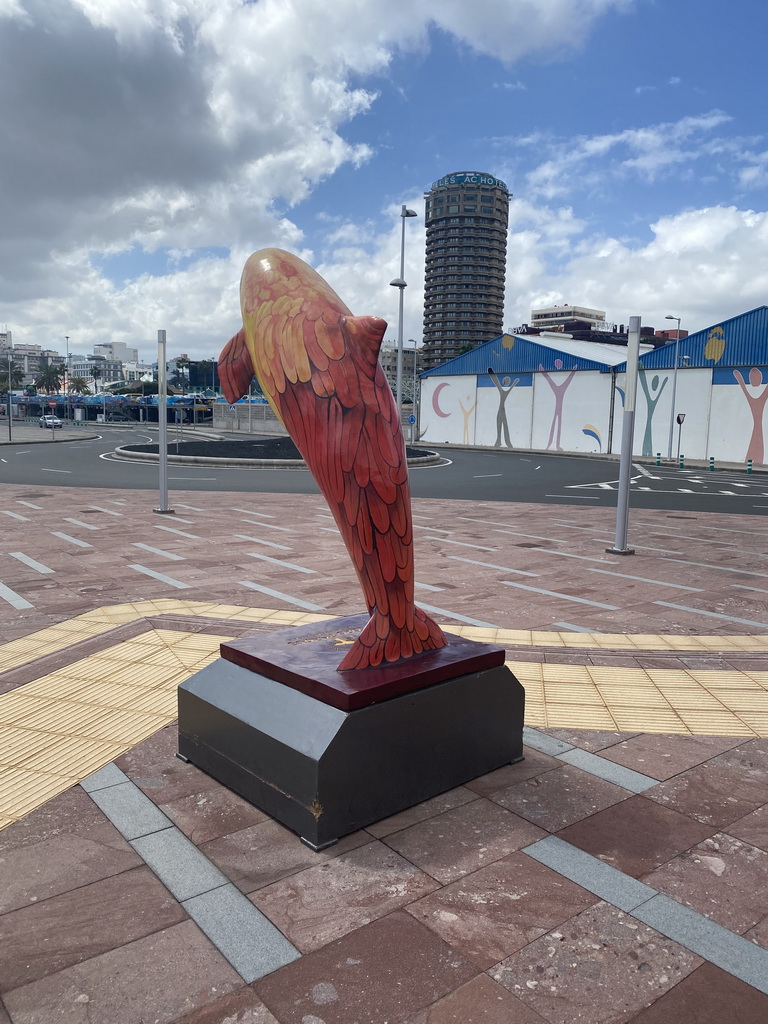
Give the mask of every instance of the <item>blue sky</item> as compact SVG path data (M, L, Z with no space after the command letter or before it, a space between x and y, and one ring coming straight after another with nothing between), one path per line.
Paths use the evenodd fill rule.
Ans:
M0 253L0 325L7 323L17 341L61 348L66 333L75 352L107 340L126 341L152 359L157 328L167 329L169 352L209 358L239 328L238 280L245 257L256 249L274 244L298 252L325 275L354 312L387 317L395 337L397 293L387 284L399 270L399 207L404 201L420 214L408 222L405 336L420 339L424 243L422 194L434 179L453 170L483 170L504 179L512 192L505 317L508 328L527 321L532 306L565 301L604 308L615 323L635 314L660 329L671 312L692 332L768 301L768 132L765 115L767 7L755 1L619 0L350 0L0 0L0 86L8 100L0 110L5 155L0 167L0 209L6 242Z

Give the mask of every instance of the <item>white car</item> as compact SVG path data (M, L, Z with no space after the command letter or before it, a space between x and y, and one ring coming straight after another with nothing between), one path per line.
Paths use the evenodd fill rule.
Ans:
M53 429L62 427L62 422L56 415L44 415L39 418L39 428L48 428Z

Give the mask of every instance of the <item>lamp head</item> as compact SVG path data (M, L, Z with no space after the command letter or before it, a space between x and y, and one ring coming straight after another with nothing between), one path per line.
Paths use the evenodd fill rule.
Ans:
M673 315L667 315L666 314L665 319L669 319L678 321L679 322L681 318L677 317Z
M403 217L415 217L419 215L414 211L409 209L404 205L402 206L401 215Z
M396 278L398 279L394 279L390 282L390 286L401 288L406 287L406 283L404 279L400 278Z

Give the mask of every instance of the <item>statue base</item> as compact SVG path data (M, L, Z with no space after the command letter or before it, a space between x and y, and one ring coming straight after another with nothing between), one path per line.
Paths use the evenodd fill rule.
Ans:
M179 754L290 829L315 851L325 848L344 835L439 794L522 757L524 689L504 663L504 649L448 635L448 647L382 668L338 673L349 634L358 635L368 618L363 614L222 645L222 657L179 685Z

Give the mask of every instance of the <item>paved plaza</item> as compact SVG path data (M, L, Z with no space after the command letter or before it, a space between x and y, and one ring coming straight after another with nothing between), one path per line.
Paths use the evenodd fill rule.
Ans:
M594 1024L758 1024L768 1017L768 529L759 517L637 510L630 518L631 557L610 556L615 514L600 508L420 499L415 502L417 600L451 633L500 644L526 691L526 758L353 834L318 855L261 812L175 756L176 686L217 657L220 641L362 611L361 591L322 497L171 492L172 517L155 515L156 492L50 487L5 486L0 510L0 1024Z

